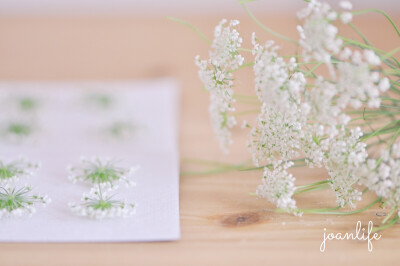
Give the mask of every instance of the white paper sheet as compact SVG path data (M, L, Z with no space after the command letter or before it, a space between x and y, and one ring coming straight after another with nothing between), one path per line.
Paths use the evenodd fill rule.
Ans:
M2 135L0 139L0 158L8 161L21 156L35 162L41 162L42 166L34 176L20 182L32 184L35 193L46 194L53 200L46 208L37 205L37 212L31 217L14 217L0 219L0 242L110 242L143 241L167 241L179 239L179 161L177 139L177 119L178 97L176 85L172 80L161 80L134 82L28 83L0 83L3 102L0 117L0 132L7 121L15 116L11 111L14 99L23 93L38 99L40 104L35 117L35 131L29 138L16 141ZM79 202L83 193L90 191L90 186L78 183L74 185L67 177L66 166L71 165L78 165L81 155L107 157L120 160L119 166L129 167L139 164L140 168L135 177L136 187L126 188L121 184L119 196L130 202L136 202L136 215L126 218L95 220L74 215L67 206L70 201ZM135 126L134 133L122 139L114 136L108 130L115 121L129 122ZM108 108L97 108L90 103L90 97L99 93L111 96L113 104Z

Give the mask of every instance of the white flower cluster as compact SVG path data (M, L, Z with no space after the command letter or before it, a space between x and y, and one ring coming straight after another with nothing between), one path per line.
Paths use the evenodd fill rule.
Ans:
M355 208L355 202L361 200L362 193L355 188L354 187L358 182L360 178L359 171L359 167L365 162L367 155L365 148L367 145L359 140L362 135L361 128L356 128L347 133L343 130L332 142L326 153L326 158L324 161L325 166L330 176L332 182L330 187L335 191L338 205L342 207L348 204L351 208Z
M399 209L400 205L400 143L395 143L390 150L383 150L380 159L369 159L366 164L362 165L359 170L362 177L360 181L360 184L364 185L369 189L375 192L378 196L386 199L385 203L394 210ZM400 217L400 212L397 213Z
M263 176L278 176L277 171L281 171L286 178L284 183L294 182L295 178L287 173L291 161L303 154L309 167L325 167L330 175L331 185L337 196L337 203L341 206L355 207L355 202L361 199L361 192L354 188L360 178L358 170L367 158L365 144L360 141L362 133L360 128L350 129L346 127L351 118L343 112L347 107L359 108L364 101L370 107L379 107L379 96L389 88L388 78L381 78L373 69L381 64L379 57L371 50L364 50L363 55L359 52L341 48L341 40L336 38L337 28L330 23L337 18L337 14L329 5L311 1L308 7L300 12L299 16L306 19L304 27L300 27L302 33L300 42L304 49L306 62L311 57L331 66L331 54L338 54L341 60L337 65L334 76L334 80L317 77L313 85L306 87L306 78L297 68L296 59L290 58L287 63L277 52L279 48L270 41L261 46L253 33L253 53L255 57L253 69L255 76L255 90L258 97L263 104L255 126L251 130L248 146L256 167L261 162L274 165L274 171L266 168ZM260 195L275 203L274 195L286 196L285 202L294 203L291 198L294 193L284 193L283 186L272 186L268 189L264 187L273 183L264 181ZM351 9L350 3L342 2L342 9ZM295 210L295 204L286 209Z
M211 46L210 57L208 60L201 60L199 56L196 57L196 65L200 68L199 72L199 76L206 89L210 94L210 105L209 110L211 123L221 147L226 152L228 152L228 146L232 143L230 130L236 123L236 118L228 113L234 111L232 103L234 103L233 92L233 76L232 71L236 70L243 64L244 58L239 54L238 49L243 41L238 32L234 27L240 23L236 20L232 20L227 25L227 20L223 19L215 29L213 42Z
M25 177L31 177L34 173L34 171L40 168L40 164L38 163L33 163L29 161L24 158L21 157L16 160L7 163L2 160L0 160L0 185L3 184L8 184L17 182L20 178Z
M33 215L36 211L35 204L41 202L44 206L51 202L47 195L43 196L31 194L32 188L30 185L26 184L23 186L17 186L16 183L22 178L27 178L33 175L35 170L39 168L40 164L31 162L21 157L8 163L0 160L0 217L21 216L25 214Z
M306 121L303 108L301 101L301 96L305 90L306 79L302 73L293 71L297 68L294 57L290 59L287 64L283 58L278 56L277 51L279 47L273 46L273 42L269 41L264 45L260 45L254 34L252 41L254 46L253 53L255 57L253 69L255 74L255 90L260 100L263 104L259 115L257 119L257 125L251 129L250 140L248 143L248 148L252 155L253 162L258 166L261 161L275 166L272 171L266 167L264 173L263 185L259 187L257 194L279 205L280 207L294 212L295 208L295 201L291 198L294 191L294 184L295 178L285 171L293 164L290 160L298 157L301 146L300 136Z
M341 60L350 60L340 62L337 66L339 75L336 86L339 97L337 101L338 106L343 109L349 105L356 109L360 108L362 105L362 101L367 101L368 107L375 108L379 108L380 104L380 100L379 97L381 93L385 92L389 89L390 85L388 78L381 78L378 72L371 71L371 67L377 67L381 65L381 60L372 50L364 50L362 55L359 51L352 51L348 48L345 48L341 54Z
M43 196L34 194L31 195L32 187L28 185L18 188L14 186L5 185L7 186L0 186L0 218L19 217L25 215L32 215L36 212L36 208L35 204L40 203L45 206L51 202L51 199L47 195Z
M315 0L310 0L308 6L298 12L298 17L305 20L304 26L297 26L300 36L300 45L303 47L305 60L308 61L312 58L325 63L330 64L331 54L335 54L339 52L342 44L343 43L341 39L337 38L338 28L331 23L336 20L338 15L327 3L322 3Z
M259 197L267 198L270 202L275 203L277 207L296 213L296 209L297 209L295 200L292 197L295 191L294 183L295 179L291 174L286 171L293 165L293 162L276 162L278 163L273 165L272 169L265 167L264 172L263 180L261 185L259 185L256 192Z
M136 212L134 204L127 203L123 200L113 199L117 195L118 187L118 183L125 183L128 187L136 185L132 179L139 168L139 166L132 167L128 169L116 166L115 161L96 157L89 159L82 157L80 166L72 167L68 167L69 177L68 177L74 184L78 181L92 184L93 186L88 194L84 194L80 203L69 202L69 206L74 214L91 218L96 219L115 218L120 217L124 218L132 215Z
M252 39L254 60L253 65L255 92L262 105L254 127L246 123L246 126L251 128L248 145L255 166L264 166L264 177L262 185L257 190L258 195L293 213L297 213L296 203L292 197L295 190L295 177L288 172L294 161L303 155L306 167L325 167L329 174L330 185L336 194L338 206L349 206L353 208L363 194L355 188L362 178L360 169L365 163L368 156L365 145L362 141L363 133L360 128L349 127L351 117L344 111L350 108L358 109L364 106L368 108L379 108L381 96L390 88L390 80L381 75L381 58L371 50L345 46L334 23L339 19L344 23L349 23L352 19L352 4L348 1L340 1L341 11L336 11L328 4L314 0L310 0L308 6L297 14L304 24L298 27L300 38L299 43L303 51L303 57L285 59L277 54L279 49L271 40L262 45L253 33ZM232 29L239 22L233 21L227 26L225 19L217 27L209 61L196 58L200 77L211 96L210 110L214 128L224 150L230 142L230 129L237 121L227 113L234 110L231 105L233 101L232 71L238 69L243 60L238 51L242 41L236 30ZM330 77L318 76L322 72L305 70L302 64L308 65L313 64L327 66Z
M70 166L66 168L69 173L68 177L74 184L77 182L87 182L93 184L109 183L112 184L117 182L121 183L125 183L127 187L134 186L136 185L132 179L140 167L138 165L127 169L116 165L117 161L107 158L103 158L95 157L91 158L81 157L79 166Z
M116 193L118 186L113 186L109 183L102 183L97 186L93 187L88 194L84 194L82 198L80 203L69 203L72 212L80 216L88 217L94 219L100 219L121 217L123 218L132 216L136 213L135 204L129 204L124 201L115 200L113 198Z

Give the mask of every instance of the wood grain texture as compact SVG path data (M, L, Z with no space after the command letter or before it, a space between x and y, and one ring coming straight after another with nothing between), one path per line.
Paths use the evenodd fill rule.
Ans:
M182 239L176 242L154 243L94 244L0 244L0 265L230 265L267 265L272 264L291 265L312 264L370 265L399 264L400 225L384 232L381 240L374 242L373 253L368 253L366 241L336 241L328 243L324 254L319 251L324 226L330 232L349 232L354 230L357 221L361 220L364 225L371 219L376 225L383 219L375 208L360 215L338 216L306 215L299 217L271 212L273 205L247 194L255 190L261 179L261 172L231 172L208 176L181 176L180 201ZM65 80L150 78L160 76L174 76L180 81L182 89L180 135L181 158L202 158L237 163L243 162L249 158L245 145L247 132L239 128L234 130L235 144L229 156L225 156L219 151L209 124L207 108L208 96L202 90L193 61L196 54L207 55L207 45L186 28L160 18L99 17L4 17L0 18L0 80ZM390 50L400 45L400 40L386 22L376 15L355 22L379 48ZM334 195L330 192L319 192L298 197L298 204L305 207L334 206ZM288 17L261 17L264 23L285 34L296 37L295 22ZM324 179L326 175L325 171L298 169L294 172L299 184ZM210 37L219 17L188 18ZM237 90L245 93L252 93L252 77L249 70L244 70L238 77ZM240 29L248 41L252 31L257 31L262 41L269 37L244 16ZM198 170L198 166L182 163L182 171ZM282 44L283 52L290 53L296 51L289 44ZM394 20L399 24L400 20L398 15ZM350 35L351 30L345 30L345 34ZM369 203L368 198L360 206ZM250 46L247 40L243 46Z

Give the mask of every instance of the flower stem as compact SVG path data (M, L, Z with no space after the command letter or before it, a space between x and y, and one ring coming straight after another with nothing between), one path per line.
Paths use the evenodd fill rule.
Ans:
M267 27L258 20L248 8L246 3L250 1L248 0L243 0L239 2L242 6L246 12L254 22L264 30L274 36L279 38L297 45L299 45L298 41L295 40L280 34L274 31Z
M393 225L399 220L399 216L396 215L395 217L386 224L382 226L378 227L374 227L372 230L372 232L375 232L380 231L387 228L391 227Z
M384 224L388 221L391 216L392 218L392 215L398 210L396 209L392 209L391 211L387 216L382 222L382 224Z
M186 26L191 29L201 38L206 42L209 44L213 43L212 42L211 40L207 38L205 34L204 34L198 29L194 26L188 22L181 19L169 16L167 16L166 19L179 23Z

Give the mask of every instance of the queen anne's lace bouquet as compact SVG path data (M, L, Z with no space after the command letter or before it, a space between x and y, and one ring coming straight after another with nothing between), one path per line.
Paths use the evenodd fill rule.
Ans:
M336 7L316 0L309 0L305 7L296 14L301 23L297 27L300 39L296 40L275 32L260 22L247 7L247 0L239 1L250 17L269 34L297 45L298 55L280 55L279 46L271 39L265 42L258 40L264 35L252 33L252 48L242 48L243 41L237 30L239 22L223 20L216 26L213 41L209 40L193 26L184 21L212 46L208 59L202 60L198 55L195 62L199 68L199 76L210 96L210 112L211 122L222 150L227 152L232 141L231 131L236 124L237 117L248 112L234 114L235 108L244 99L251 99L259 113L252 122L243 122L244 127L249 129L249 138L247 146L256 169L263 170L262 184L257 188L256 194L276 205L279 210L300 215L304 213L324 213L349 214L349 212L332 212L332 208L302 209L297 206L294 196L305 192L331 188L336 196L337 208L356 208L366 190L374 191L378 197L368 208L379 202L393 210L382 223L394 224L399 219L400 199L400 143L398 139L400 132L399 106L400 86L398 79L400 72L400 63L394 56L400 49L386 52L371 45L367 38L351 22L356 15L378 11L374 9L354 11L350 1L340 1ZM296 186L291 167L325 168L329 178L308 185ZM255 96L234 94L234 72L251 66L254 74L254 86ZM339 32L340 27L350 27L362 38L362 42L343 36ZM379 159L374 159L373 153L381 147L386 148ZM400 37L400 32L390 18L383 11L377 10L391 22ZM237 169L241 167L234 166L226 169ZM170 18L181 23L180 19ZM352 210L354 214L360 211Z

